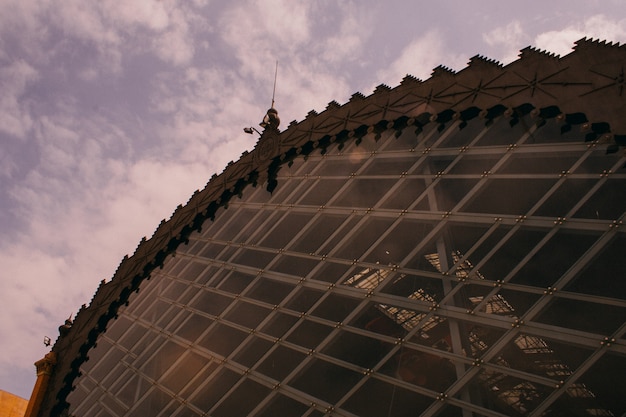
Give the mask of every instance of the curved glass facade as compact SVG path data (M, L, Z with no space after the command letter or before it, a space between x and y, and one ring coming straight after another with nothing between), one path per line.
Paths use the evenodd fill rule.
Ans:
M71 416L354 416L621 416L626 410L626 400L617 387L626 373L626 264L623 260L626 236L621 220L626 210L626 158L584 141L584 133L572 131L562 134L555 119L538 128L528 116L512 127L503 116L488 126L478 118L460 129L459 120L444 127L431 122L420 133L410 126L397 135L391 130L319 151L280 168L274 193L249 186L198 233L145 282L99 338L68 398Z

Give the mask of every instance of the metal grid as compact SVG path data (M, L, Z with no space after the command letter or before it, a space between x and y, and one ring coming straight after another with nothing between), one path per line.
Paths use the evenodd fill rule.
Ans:
M586 415L620 415L626 411L626 402L614 391L615 379L626 373L626 286L622 283L626 270L618 256L626 238L620 225L626 206L622 155L607 155L574 133L560 136L556 123L537 128L527 119L511 129L505 117L486 127L477 119L461 130L456 122L441 131L432 124L418 134L406 128L398 138L390 130L377 140L372 136L282 167L274 194L252 187L224 210L146 282L93 349L70 400L70 414L78 416L223 416L242 415L433 416Z

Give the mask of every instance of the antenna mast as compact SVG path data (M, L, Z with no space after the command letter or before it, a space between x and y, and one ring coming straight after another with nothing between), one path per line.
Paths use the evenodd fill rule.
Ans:
M277 74L278 64L278 60L276 60L275 72L275 76L273 90L272 101L271 108L274 108L275 96L276 86Z

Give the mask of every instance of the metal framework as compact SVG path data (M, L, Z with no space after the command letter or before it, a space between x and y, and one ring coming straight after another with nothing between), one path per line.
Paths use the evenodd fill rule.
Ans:
M444 128L432 122L421 131L390 129L296 159L280 167L274 192L249 186L180 247L145 281L99 338L68 397L70 416L322 416L471 416L552 415L619 416L626 411L625 399L614 391L615 379L626 373L626 285L621 282L626 270L620 257L626 238L622 226L626 202L610 195L617 187L624 188L626 156L609 154L578 132L560 133L557 119L538 127L528 115L512 128L504 115L486 126L483 119L449 121Z

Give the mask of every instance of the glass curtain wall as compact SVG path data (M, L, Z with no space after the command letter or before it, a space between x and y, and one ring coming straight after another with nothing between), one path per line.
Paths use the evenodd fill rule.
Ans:
M410 125L399 136L392 130L301 157L281 167L274 193L249 186L185 245L152 274L99 339L68 398L70 416L101 417L132 416L434 416L622 416L626 411L626 401L620 389L626 373L626 263L623 258L626 238L621 222L626 208L626 160L622 154L605 155L605 148L585 141L583 133L572 131L562 134L555 119L538 128L529 117L512 127L504 116L486 127L482 119L439 126L432 122L419 131Z

